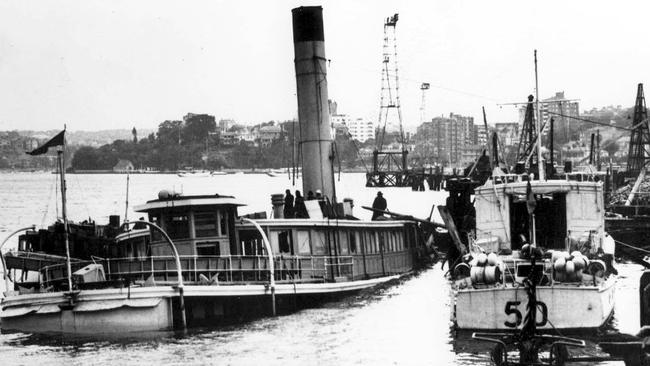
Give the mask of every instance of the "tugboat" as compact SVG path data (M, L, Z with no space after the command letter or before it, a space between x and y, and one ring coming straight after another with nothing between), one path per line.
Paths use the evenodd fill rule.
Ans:
M519 327L522 322L522 309L526 306L523 282L531 267L528 257L532 243L544 252L534 269L538 271L537 296L543 319L539 328L556 329L596 328L602 326L609 318L614 308L615 270L612 265L615 245L612 238L604 232L602 184L598 182L559 180L531 180L525 175L494 176L484 185L475 189L476 237L469 240L469 248L460 245L461 256L453 267L455 297L454 320L458 329L510 329ZM546 321L547 318L554 319L552 324Z
M338 204L335 190L333 170L334 152L329 126L326 65L321 7L300 7L293 10L295 61L303 166L303 191L322 192L324 199L307 201L297 217L283 217L282 195L273 195L274 214L271 219L262 214L239 216L238 209L243 204L231 196L217 194L184 196L163 189L156 198L136 207L136 211L146 214L149 218L121 224L122 232L111 236L109 245L89 246L83 241L69 240L70 226L64 216L55 245L33 231L21 237L18 250L6 255L9 270L15 273L2 302L2 329L31 332L106 333L184 329L189 326L235 322L250 316L274 315L279 311L317 302L334 295L346 294L397 279L415 269L424 253L423 235L416 222L405 220L362 221L354 218L350 199ZM54 255L57 262L39 261L35 256ZM62 175L62 193L65 198L65 179Z
M476 187L473 182L456 182L449 185L450 196L446 207L438 207L456 245L454 255L448 257L453 280L453 319L457 329L498 330L512 330L522 327L524 310L527 306L525 282L530 271L535 271L537 300L535 307L539 309L538 330L599 328L607 322L613 312L616 271L613 265L615 242L604 230L604 214L603 183L599 181L574 181L569 174L562 179L545 179L553 169L543 162L540 139L536 137L537 163L533 164L533 145L525 152L524 159L530 170L521 174L503 174L498 168L484 184ZM533 266L529 259L533 251L538 259ZM537 121L540 121L539 103L537 103ZM536 123L538 137L542 126ZM474 203L469 199L474 193ZM535 69L538 62L535 53Z

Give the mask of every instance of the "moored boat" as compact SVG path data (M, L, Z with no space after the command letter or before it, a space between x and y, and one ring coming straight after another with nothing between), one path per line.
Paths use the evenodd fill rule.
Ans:
M454 267L453 294L455 302L452 316L458 329L512 329L520 327L527 308L525 280L531 270L537 271L537 306L541 314L540 329L574 329L597 328L606 323L613 311L616 276L613 266L614 241L604 230L604 212L602 182L560 180L532 180L526 175L503 175L493 177L482 186L475 188L476 238L470 238L468 252ZM534 249L541 258L532 269L528 256Z

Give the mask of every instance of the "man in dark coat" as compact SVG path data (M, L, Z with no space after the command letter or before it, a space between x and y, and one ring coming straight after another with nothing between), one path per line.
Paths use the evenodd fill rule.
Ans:
M294 209L296 218L307 218L308 216L307 210L304 202L304 198L299 190L296 190L295 203Z
M373 202L372 207L374 209L382 210L385 211L387 207L387 202L385 198L383 198L383 196L382 191L378 192L376 197ZM375 211L373 211L373 213L372 220L376 220L379 217L383 217L383 213Z
M294 209L294 197L289 189L288 189L284 192L286 193L284 201L284 218L292 218L295 216Z

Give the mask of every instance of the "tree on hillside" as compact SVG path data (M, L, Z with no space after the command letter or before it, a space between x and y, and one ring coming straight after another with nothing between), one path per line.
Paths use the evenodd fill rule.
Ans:
M176 145L180 144L181 133L183 122L176 120L166 120L159 125L157 135L157 142L159 145L176 144Z
M205 114L189 114L184 118L185 122L182 133L183 139L183 144L194 143L204 143L210 132L216 132L216 124L215 117Z

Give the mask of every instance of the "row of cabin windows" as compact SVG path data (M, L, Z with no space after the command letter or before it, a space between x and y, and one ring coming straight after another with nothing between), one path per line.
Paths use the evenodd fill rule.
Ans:
M361 254L361 245L364 245L365 253L370 254L402 251L409 246L405 241L402 229L386 231L373 230L355 231L341 230L337 232L331 232L312 230L269 230L269 240L273 249L281 254L298 255L344 255ZM242 255L262 255L263 251L261 250L262 242L260 238L245 240L240 240L242 247ZM294 236L291 232L296 231ZM327 252L331 249L331 253Z
M194 238L218 236L228 236L227 214L222 211L197 211L193 213L194 223ZM164 216L159 212L150 214L150 221L164 229L171 239L183 239L190 238L190 217L188 213L180 213L166 212ZM154 241L162 240L161 234L156 231L152 231L152 236Z

